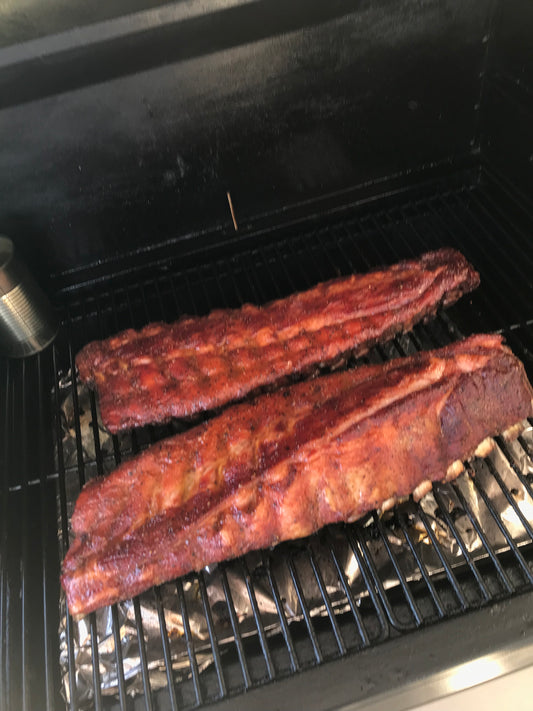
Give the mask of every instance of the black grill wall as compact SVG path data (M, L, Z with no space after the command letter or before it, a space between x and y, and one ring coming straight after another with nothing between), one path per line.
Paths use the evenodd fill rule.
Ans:
M2 231L11 235L43 278L172 239L180 239L188 250L192 234L201 245L200 232L232 230L226 195L230 190L241 229L253 218L358 186L379 194L391 178L440 164L457 163L478 150L480 142L479 112L492 11L490 0L437 0L297 2L262 0L255 2L162 5L157 14L150 10L153 3L137 3L130 15L108 19L108 10L56 3L46 24L39 3L31 3L23 23L15 10L4 7L3 47L0 51L0 130L5 139L0 157L0 218Z
M494 14L488 56L487 75L482 105L484 114L482 140L483 154L492 167L502 173L523 191L531 200L531 189L533 185L533 135L531 128L533 117L533 55L531 51L531 29L533 25L533 6L525 0L512 0L498 5Z

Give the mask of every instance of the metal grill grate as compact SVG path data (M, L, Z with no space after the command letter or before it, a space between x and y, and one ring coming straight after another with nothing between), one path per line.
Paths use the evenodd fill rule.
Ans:
M443 345L467 332L502 330L532 377L533 328L530 238L525 228L533 219L504 194L496 201L488 188L475 187L412 202L294 235L289 239L265 242L200 265L161 264L149 279L121 278L83 299L71 294L64 306L63 330L53 348L28 361L3 363L0 396L2 445L0 449L1 490L0 589L0 707L60 709L63 703L58 662L59 562L68 545L68 517L72 490L165 435L178 431L180 424L147 428L102 444L94 395L89 400L91 449L87 450L83 405L79 400L73 363L75 353L86 341L155 320L171 320L183 313L204 313L216 307L266 301L311 286L318 281L396 261L445 244L459 247L481 273L481 289L431 322L371 352L366 360L377 361ZM151 592L155 619L146 622L139 600L134 600L132 624L137 631L141 694L133 702L127 693L130 680L124 663L118 607L111 609L110 628L116 672L116 693L110 698L101 692L103 672L95 614L88 616L94 709L186 709L200 707L379 644L389 639L533 589L533 483L524 463L532 459L531 443L522 438L512 445L499 439L493 456L468 466L474 476L466 479L477 495L484 512L473 509L460 481L434 488L435 511L456 539L457 560L451 563L427 510L411 502L397 508L388 521L372 515L362 524L332 527L302 543L281 545L251 564L248 557L173 583L174 603L182 618L186 660L179 674L173 668L165 597L159 588ZM68 708L83 708L76 648L76 625L67 617ZM72 371L72 451L66 449L62 406L64 378ZM158 629L161 650L157 685L144 639L147 623ZM254 623L254 630L245 632L236 605L236 579L242 582ZM414 514L440 565L429 566L413 537L412 518ZM300 613L291 620L279 581L281 565ZM207 634L201 646L191 626L191 589ZM346 549L360 572L364 595L355 591L344 567ZM267 624L260 600L260 590L268 590L277 624ZM224 597L214 602L208 592L212 576L216 576ZM502 517L495 500L508 502L507 518ZM474 554L465 536L465 529L478 544ZM470 526L457 528L457 509ZM405 570L406 554L418 575ZM450 512L447 500L453 496L457 507ZM398 555L397 538L402 539L403 557ZM521 530L520 546L513 531Z

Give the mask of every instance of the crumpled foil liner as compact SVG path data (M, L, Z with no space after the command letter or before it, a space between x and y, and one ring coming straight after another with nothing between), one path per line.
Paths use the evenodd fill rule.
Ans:
M266 635L280 632L280 620L268 575L274 577L287 621L292 622L303 618L288 560L292 563L312 616L328 615L309 557L310 550L322 577L334 611L347 611L348 602L330 555L332 545L354 598L359 601L369 594L343 525L328 527L306 541L286 543L270 552L252 552L243 559L210 568L140 595L138 604L128 600L116 605L123 672L127 694L143 693L137 619L141 618L145 652L153 691L168 684L161 632L165 627L174 678L189 677L191 669L177 585L181 587L199 672L214 662L205 610L208 606L220 649L234 640L226 593L229 589L241 636L258 635L248 584L252 587ZM438 484L432 493L427 494L417 506L411 499L379 519L404 577L408 582L422 579L412 548L432 576L443 572L443 566L419 513L421 507L449 565L460 567L466 560L449 523L449 519L473 560L488 556L465 508L470 510L495 552L503 552L509 545L478 491L482 487L516 545L532 541L489 467L494 467L525 519L533 525L533 499L513 468L533 483L533 427L526 422L519 439L504 443L509 459L498 444L486 460L474 459L454 484ZM122 459L180 427L152 428L118 436L114 441L99 422L94 396L82 385L77 386L75 403L69 376L60 381L62 427L61 431L69 520L80 488L79 469L83 469L86 480L97 475L97 450L100 449L103 474L116 467L117 451ZM73 624L73 662L78 705L89 704L94 695L92 624L96 626L101 694L118 694L117 658L112 608L105 608ZM400 583L383 538L376 534L376 520L372 514L357 525L386 591ZM64 696L69 701L70 677L66 604L62 596L60 616L60 659ZM404 525L398 525L399 511ZM264 566L268 557L269 575Z

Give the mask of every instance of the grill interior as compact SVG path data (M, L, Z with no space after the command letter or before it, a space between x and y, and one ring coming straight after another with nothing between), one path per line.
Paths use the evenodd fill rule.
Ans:
M366 359L374 362L438 346L476 331L501 332L533 378L533 327L530 236L533 228L533 210L503 182L485 171L480 175L463 177L459 187L426 186L402 195L269 232L249 232L225 256L218 247L176 258L166 254L134 268L126 263L105 280L90 274L77 288L63 283L56 298L63 325L53 348L24 361L2 361L0 399L1 545L0 632L5 643L0 647L0 699L5 709L23 708L186 709L206 706L264 685L319 665L389 643L414 631L533 590L533 452L527 436L510 445L499 437L494 454L468 465L467 475L452 484L434 486L434 517L444 522L456 541L457 559L450 563L426 510L410 501L382 519L374 513L355 525L329 527L308 540L291 543L184 578L149 593L155 615L147 621L138 599L133 601L131 624L137 633L140 674L135 699L128 694L132 681L122 659L120 611L112 607L107 633L117 677L116 693L108 697L102 690L102 650L94 614L88 617L89 644L86 655L94 697L88 701L82 695L75 623L68 617L64 638L68 673L62 680L59 664L59 567L68 544L70 504L84 482L164 436L188 426L181 423L143 429L119 438L110 438L98 428L96 398L80 403L72 361L78 349L91 339L104 337L121 329L248 302L263 303L340 274L363 271L445 245L458 247L481 273L481 288L433 320L371 352ZM182 619L186 656L174 670L167 604L169 594ZM412 539L411 516L420 516L421 532L441 563L430 570ZM244 630L235 593L238 580L252 612L253 628ZM156 629L160 646L157 670L143 641L145 625ZM283 567L299 614L290 616L277 578ZM363 589L355 590L343 564L347 550L359 570ZM480 511L471 509L463 487L473 487L490 527L480 524ZM207 633L201 645L193 634L192 609L198 610ZM397 552L397 538L401 539L417 575L407 574ZM65 439L64 400L71 392L71 438ZM211 600L208 589L216 578L225 598ZM265 588L275 605L267 614L260 601ZM495 501L506 500L509 512L503 517ZM376 552L386 557L387 581L382 577L383 563ZM446 502L451 495L458 505L451 511Z

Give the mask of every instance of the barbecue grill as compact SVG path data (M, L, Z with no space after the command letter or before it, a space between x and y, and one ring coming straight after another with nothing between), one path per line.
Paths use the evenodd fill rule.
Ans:
M58 2L0 11L0 124L4 138L0 161L0 230L9 235L58 311L61 326L55 342L40 354L21 360L1 359L0 412L0 709L81 709L310 708L404 708L533 662L533 428L529 422L515 442L499 437L490 456L472 461L458 481L438 486L419 504L407 501L382 517L375 512L354 524L329 527L314 536L192 574L77 623L66 614L59 583L60 564L69 543L69 517L81 485L156 441L195 423L177 422L110 437L99 424L97 398L79 384L73 359L83 344L127 328L250 302L262 304L336 276L365 271L444 246L458 247L481 274L481 287L427 323L370 352L363 360L375 362L443 345L474 332L501 332L533 380L533 201L532 66L528 51L533 22L532 6L522 0L317 2L250 0L115 3L113 8ZM458 667L474 662L472 675L457 675Z

